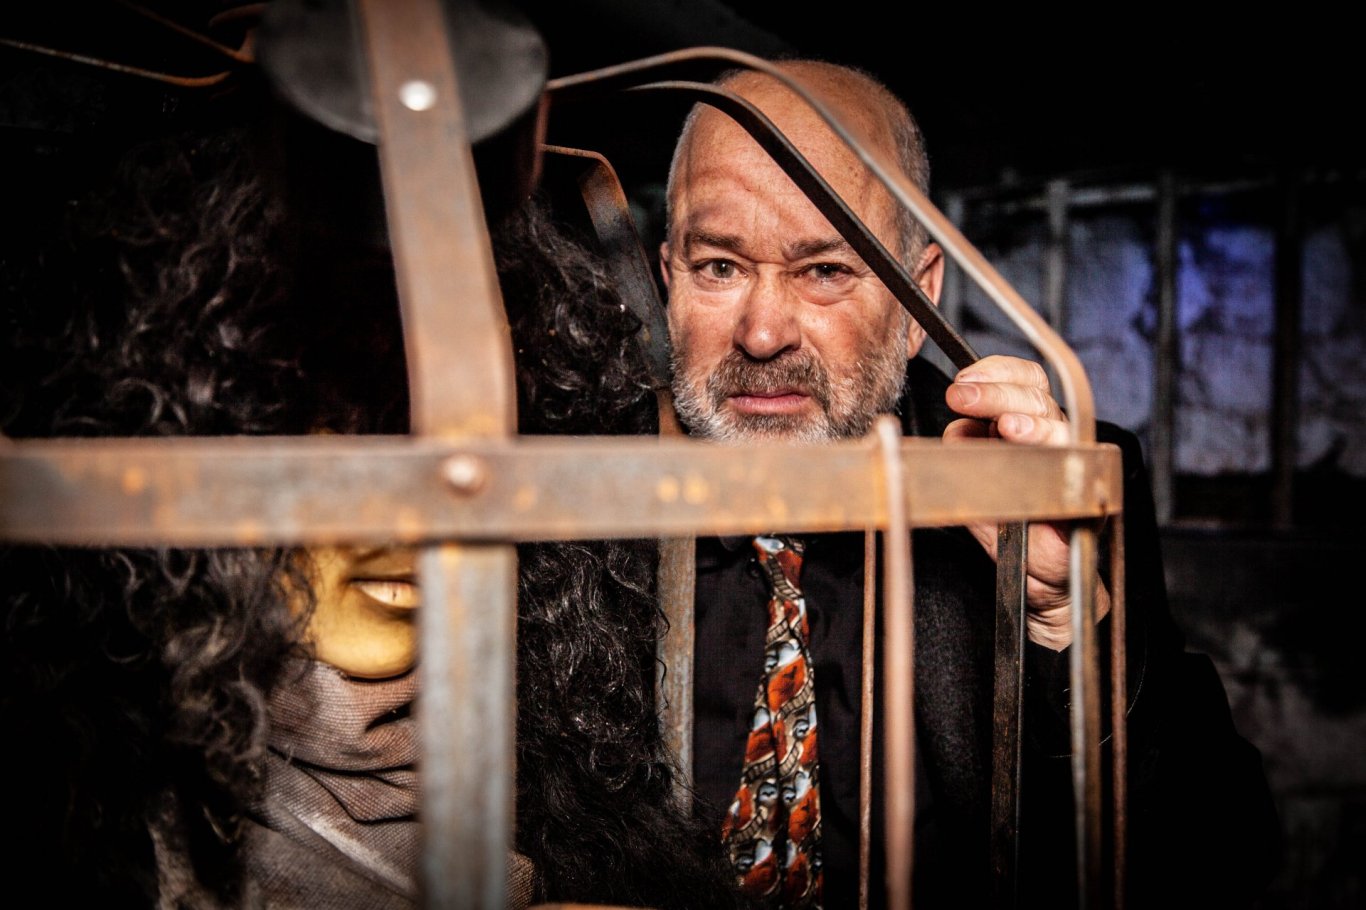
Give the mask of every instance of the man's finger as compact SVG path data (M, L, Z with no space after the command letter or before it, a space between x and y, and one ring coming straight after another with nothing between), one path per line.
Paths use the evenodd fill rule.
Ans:
M1047 375L1042 366L1035 362L1021 358L1001 355L989 355L965 367L954 377L954 381L1012 384L1037 388L1047 392L1049 388Z
M946 402L956 412L966 416L990 419L1011 412L1051 419L1060 419L1062 415L1061 409L1045 388L1010 383L977 382L954 381L946 391Z
M1001 438L1013 443L1031 445L1066 445L1070 439L1067 422L1063 420L1047 419L1019 413L1008 413L1000 416L996 422L997 432Z

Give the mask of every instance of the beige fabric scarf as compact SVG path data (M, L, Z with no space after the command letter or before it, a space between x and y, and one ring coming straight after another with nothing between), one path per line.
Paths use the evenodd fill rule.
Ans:
M417 684L415 671L389 681L352 680L330 665L310 660L301 678L289 674L271 697L267 795L248 841L247 858L250 874L269 907L350 908L410 908L416 905L419 846L416 721L411 712ZM527 907L534 889L534 869L524 856L509 854L509 907Z

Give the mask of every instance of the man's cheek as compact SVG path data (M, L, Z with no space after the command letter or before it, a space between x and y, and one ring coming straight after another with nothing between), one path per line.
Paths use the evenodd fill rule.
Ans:
M705 331L700 330L696 323L690 320L681 320L670 325L671 342L675 353L675 361L682 366L687 373L695 372L711 359L709 337Z

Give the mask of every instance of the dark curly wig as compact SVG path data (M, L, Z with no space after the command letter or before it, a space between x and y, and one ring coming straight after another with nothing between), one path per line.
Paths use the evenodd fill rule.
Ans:
M4 335L0 369L0 425L9 437L135 436L406 432L408 403L392 265L369 245L311 244L263 132L256 128L198 129L138 144L63 206L65 214L29 234L8 223L0 267ZM158 886L147 820L179 806L191 861L202 884L226 904L239 897L244 869L237 849L245 810L260 796L268 719L265 701L300 645L303 621L287 605L286 588L307 587L292 553L281 551L0 547L4 595L0 649L0 717L9 736L4 769L17 790L10 825L24 834L11 861L58 902L153 905ZM538 865L545 899L714 908L736 903L718 849L672 800L673 773L664 755L653 701L654 647L663 622L653 598L654 545L650 541L522 545L518 643L518 848ZM632 360L634 325L591 251L555 226L535 200L495 227L494 244L517 355L520 430L525 433L638 433L654 428L653 399Z

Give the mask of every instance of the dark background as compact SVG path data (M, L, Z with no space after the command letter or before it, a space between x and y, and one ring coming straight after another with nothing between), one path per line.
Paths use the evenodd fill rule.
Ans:
M1030 182L1065 173L1150 173L1163 166L1221 175L1302 166L1357 169L1366 164L1366 142L1360 138L1356 30L1338 14L1321 15L1312 7L1281 8L1276 17L1247 15L1206 22L1191 17L1188 7L1137 5L1107 8L1105 19L1028 13L989 14L976 8L895 7L861 0L814 5L734 0L516 0L547 42L552 78L686 47L725 46L762 55L813 55L866 68L906 101L925 129L937 192L1005 181ZM0 79L38 69L44 73L27 87L34 111L17 110L14 86L0 102L0 129L39 124L59 132L117 133L147 128L226 92L177 90L0 47ZM120 0L46 0L2 5L0 37L29 41L130 65L187 75L206 75L223 69L224 60L135 14ZM628 187L662 178L655 172L672 147L682 109L656 94L644 101L617 94L551 111L551 138L606 146ZM211 15L247 4L209 0L145 0L142 5L204 32ZM93 99L57 94L50 84L53 72L79 86L100 83ZM230 38L233 28L219 26L214 37Z
M959 188L1006 179L1032 180L1059 173L1143 171L1171 165L1190 173L1301 165L1360 167L1365 160L1352 86L1360 84L1356 33L1339 15L1321 16L1310 6L1279 7L1276 16L1244 14L1205 22L1193 17L1190 6L1117 5L1088 16L1043 15L1038 4L1002 15L974 5L884 4L861 0L814 5L722 0L588 0L574 4L530 0L527 9L549 38L553 76L689 46L724 45L756 53L816 56L867 68L907 102L925 130L938 190ZM666 149L673 136L656 136Z

